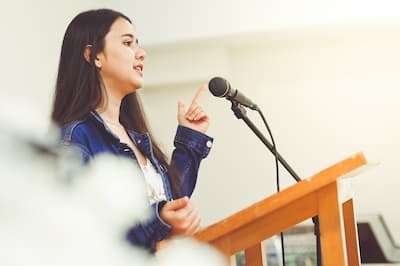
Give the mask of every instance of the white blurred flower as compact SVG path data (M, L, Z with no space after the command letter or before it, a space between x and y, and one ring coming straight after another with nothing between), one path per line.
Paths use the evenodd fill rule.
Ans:
M55 135L56 131L54 128L50 129L50 119L46 113L39 111L34 101L28 101L20 98L16 99L11 99L5 98L0 100L0 122L3 129L6 129L11 132L16 136L27 138L34 140L51 142L56 141L57 136Z
M0 130L0 145L8 149L0 149L0 236L0 266L25 265L33 266L60 265L91 265L104 266L108 265L125 266L153 265L154 261L148 254L129 244L124 238L124 234L131 225L141 217L146 217L149 204L146 197L144 185L134 164L109 156L101 156L90 165L87 170L79 169L73 172L83 171L82 175L73 177L74 182L67 184L57 176L59 172L57 168L61 159L57 153L42 152L35 144Z
M124 237L126 230L136 222L146 219L150 214L149 203L142 173L138 165L126 159L104 154L98 156L86 167L82 167L77 154L71 149L62 150L54 144L58 132L54 131L51 138L45 136L47 123L43 117L35 115L31 108L24 105L17 107L11 103L7 108L3 107L0 111L0 256L0 266L48 266L52 265L63 266L85 266L89 265L104 266L153 266L206 265L215 266L224 265L225 261L211 247L187 240L175 240L155 257L129 244Z
M81 176L76 177L73 183L75 197L79 198L82 202L88 203L93 210L97 212L96 215L101 216L103 220L108 222L110 226L114 226L114 230L124 228L125 231L136 222L143 221L150 217L149 201L146 193L146 189L143 175L138 165L126 158L117 157L109 154L100 154L92 160L88 167L83 171Z
M227 260L213 247L207 244L197 242L196 240L189 238L175 238L170 241L158 252L156 256L159 266L184 266L188 265L193 266L227 266L228 264Z

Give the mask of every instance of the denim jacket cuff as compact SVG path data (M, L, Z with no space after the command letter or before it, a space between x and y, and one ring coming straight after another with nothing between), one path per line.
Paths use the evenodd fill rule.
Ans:
M206 158L210 151L213 144L213 138L208 136L205 134L187 127L179 125L177 129L177 130L174 142L175 146L178 144L184 145L193 150L197 153L200 154L202 158Z
M155 241L159 241L166 238L170 233L172 230L172 226L171 226L164 221L162 219L159 214L159 212L163 205L165 205L166 201L160 201L162 202L157 202L151 205L152 210L154 215L154 217L148 224L148 226L146 226L146 231L150 234L148 235L153 235Z

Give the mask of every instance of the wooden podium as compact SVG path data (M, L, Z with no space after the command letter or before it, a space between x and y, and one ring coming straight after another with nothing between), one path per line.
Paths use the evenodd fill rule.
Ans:
M219 222L212 225L197 233L194 237L202 242L210 243L228 257L233 255L240 251L244 250L245 254L246 266L256 266L266 265L264 252L262 246L262 241L279 233L305 220L315 216L319 217L321 240L321 249L323 266L360 265L360 260L356 222L353 206L352 195L346 191L346 178L354 174L368 163L362 153L358 153L312 176L246 208Z

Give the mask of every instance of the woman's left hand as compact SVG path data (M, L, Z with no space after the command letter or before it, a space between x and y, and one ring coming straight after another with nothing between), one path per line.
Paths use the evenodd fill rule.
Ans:
M207 88L207 85L204 85L199 88L194 97L187 111L185 111L185 106L183 102L179 101L178 104L178 121L179 125L185 126L198 131L204 133L208 130L209 124L209 117L202 108L199 103L202 95Z

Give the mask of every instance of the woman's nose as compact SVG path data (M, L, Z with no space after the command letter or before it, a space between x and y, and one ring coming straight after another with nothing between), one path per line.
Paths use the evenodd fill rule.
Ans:
M138 48L136 54L136 58L141 60L143 61L147 55L146 51L143 48L139 47Z

